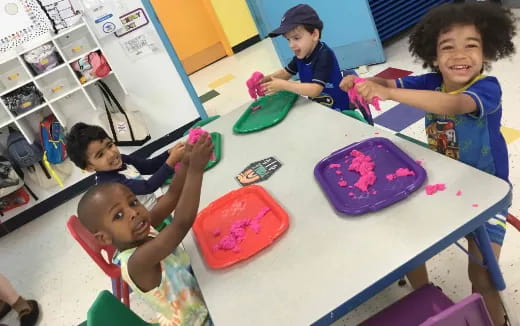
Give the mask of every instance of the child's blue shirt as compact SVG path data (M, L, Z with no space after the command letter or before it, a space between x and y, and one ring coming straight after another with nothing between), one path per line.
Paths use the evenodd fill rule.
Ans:
M471 113L451 116L427 113L425 121L429 147L438 152L463 162L507 181L509 172L507 146L504 138L500 131L502 112L501 97L502 93L498 80L494 77L479 76L464 88L453 93L461 93L469 95L476 102L477 110ZM409 89L442 91L442 76L437 72L416 76L408 76L396 80L397 87Z
M303 59L299 59L295 56L285 68L286 71L293 75L298 74L301 82L306 83L315 83L324 87L322 93L318 96L311 98L314 101L338 111L349 110L349 99L347 93L341 90L339 87L342 77L337 59L333 51L323 42L319 42L311 54L307 57Z

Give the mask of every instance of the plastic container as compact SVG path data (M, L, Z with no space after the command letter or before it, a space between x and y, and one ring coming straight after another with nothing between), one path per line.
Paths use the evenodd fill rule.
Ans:
M403 326L449 326L460 325L483 326L491 326L493 325L481 295L476 293L455 304L441 291L433 285L429 284L413 292L397 302L360 324L360 326L396 325Z
M289 227L289 216L283 209L266 191L263 187L256 185L251 185L230 192L213 202L199 213L193 226L194 235L200 250L208 266L216 269L230 266L254 255L271 244ZM231 225L238 220L248 218L253 219L266 208L270 209L260 219L260 229L257 234L252 227L246 228L245 238L239 245L240 251L224 250L216 248L222 238L229 234Z
M250 105L237 121L233 127L233 131L236 133L248 133L257 131L276 125L284 119L294 104L298 97L298 95L287 91L281 91L272 95L262 97Z
M314 173L318 182L331 203L338 212L350 215L357 215L372 211L377 211L407 197L424 183L426 176L426 171L410 157L388 139L384 138L371 138L352 144L333 153L319 162L315 167ZM356 172L347 170L352 160L350 154L352 150L357 150L367 155L371 156L376 165L374 171L377 177L374 185L368 188L368 192L364 192L353 186L361 175ZM386 178L387 175L392 174L399 168L406 168L414 172L413 176L398 177L391 181ZM342 179L346 180L348 186L342 187L337 183ZM339 164L340 168L331 168L331 164Z
M360 324L360 326L379 326L384 325L407 326L416 326L420 325L430 317L436 315L455 304L441 291L433 285L429 284L409 294L403 298L372 317ZM451 324L455 326L460 324Z

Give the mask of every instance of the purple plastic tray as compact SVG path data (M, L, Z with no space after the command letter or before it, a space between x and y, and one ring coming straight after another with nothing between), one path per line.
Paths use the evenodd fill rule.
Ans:
M350 215L356 215L379 210L405 198L422 185L426 178L426 171L418 164L388 139L384 138L371 138L352 144L333 153L319 162L314 169L314 174L329 200L338 212ZM366 155L371 156L376 165L374 170L377 178L375 184L368 188L368 192L364 192L356 187L351 188L360 177L359 173L347 170L352 160L349 153L353 150L357 150ZM395 173L398 168L406 168L414 172L414 176L399 177L391 181L387 180L386 175ZM340 164L341 175L336 174L336 168L329 168L330 164ZM348 183L348 187L340 187L338 183L341 176ZM349 196L350 192L354 192L354 196Z

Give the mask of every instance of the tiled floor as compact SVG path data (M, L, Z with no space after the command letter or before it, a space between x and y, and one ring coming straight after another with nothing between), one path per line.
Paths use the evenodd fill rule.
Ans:
M86 255L68 234L65 228L66 218L75 213L78 197L8 235L0 239L0 269L24 296L38 299L42 307L41 325L64 326L75 325L85 319L86 311L100 290L110 288L109 280ZM250 101L244 82L254 71L271 72L279 68L279 62L269 39L264 41L232 57L226 58L190 76L198 94L203 95L213 89L220 94L204 103L209 115L225 114L236 107ZM428 263L431 277L454 300L459 300L471 293L466 274L467 257L458 248L450 247ZM511 60L507 60L494 64L491 73L499 78L503 87L504 125L515 130L520 130L520 112L516 109L520 100L520 76L518 72L520 53ZM514 311L520 312L520 233L510 227L506 238L500 262L508 287L503 296ZM401 288L395 285L390 287L360 307L354 312L340 319L335 325L353 325L410 291L408 286ZM389 67L401 68L419 73L423 72L421 66L410 58L407 51L406 39L402 38L385 47L387 63L370 67L367 76L371 76ZM509 144L512 184L520 187L520 138ZM401 131L406 135L424 140L423 122L419 121ZM149 320L151 315L147 308L133 297L132 308ZM19 325L13 313L1 322L10 325ZM516 201L510 211L520 217L520 202ZM384 102L383 112L390 110L396 103ZM516 36L515 43L520 52L520 36ZM514 188L515 195L520 190Z

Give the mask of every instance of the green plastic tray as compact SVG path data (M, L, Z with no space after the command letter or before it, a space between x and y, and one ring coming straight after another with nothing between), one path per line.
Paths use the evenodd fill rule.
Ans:
M220 161L222 153L222 136L220 133L216 132L212 132L210 133L214 147L215 160L210 160L207 164L205 168L205 170L209 170L213 167ZM170 184L173 178L173 176L169 178L164 182L165 185Z
M238 120L233 127L233 131L236 133L248 133L258 131L275 125L283 120L297 99L299 95L286 91L281 91L271 95L262 97L250 105ZM259 105L261 105L259 109L253 111L252 108Z
M212 116L205 119L200 120L194 124L187 130L184 132L183 136L186 136L192 128L201 127L221 117L219 116L221 115L214 115L216 116Z

